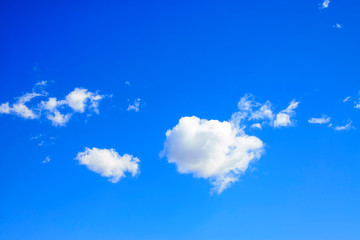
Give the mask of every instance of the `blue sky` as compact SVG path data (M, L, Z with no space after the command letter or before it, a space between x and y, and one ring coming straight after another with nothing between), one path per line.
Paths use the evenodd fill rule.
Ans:
M93 1L52 2L2 1L0 9L0 131L0 147L2 155L0 162L0 239L127 239L131 240L146 239L359 239L360 162L359 134L360 122L360 45L359 1L262 1L110 1L106 3Z

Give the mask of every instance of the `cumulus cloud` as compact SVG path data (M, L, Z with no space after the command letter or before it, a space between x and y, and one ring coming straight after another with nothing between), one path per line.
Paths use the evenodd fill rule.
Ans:
M96 112L98 112L98 103L104 96L94 93L90 92L86 89L82 88L75 88L74 90L67 95L65 99L67 103L74 111L82 113L84 112L86 107L88 106L94 110Z
M98 107L100 101L106 96L91 92L83 88L76 88L64 97L66 99L60 100L54 97L50 97L36 104L30 102L37 97L45 97L49 94L42 90L42 93L35 92L36 88L47 86L47 81L43 81L36 84L33 92L24 94L20 97L16 98L16 102L12 104L8 102L0 104L0 114L11 114L16 115L25 119L37 119L44 115L55 126L64 126L70 119L73 113L84 113L85 111L89 111L99 113Z
M331 118L325 115L321 115L323 116L320 118L311 118L307 121L311 124L326 124L330 122Z
M140 111L139 110L141 100L142 99L139 98L135 99L133 104L129 104L128 109L127 107L127 111L131 111L132 110L136 112Z
M323 9L328 8L330 3L330 0L325 0L321 3L323 4L320 4L320 8Z
M274 124L274 127L288 127L293 125L294 123L294 122L291 118L296 115L294 110L298 107L299 103L298 101L292 100L287 108L281 111L281 112L276 115L276 118L273 124Z
M94 147L93 149L85 148L85 151L78 153L76 159L80 165L84 165L90 170L101 175L101 176L109 178L109 181L115 183L119 181L123 177L125 177L125 173L128 172L133 176L139 173L139 159L128 154L120 155L113 149L100 149Z
M185 117L181 118L176 126L166 132L166 139L162 154L166 156L169 163L174 163L177 167L178 172L192 174L196 177L200 178L209 179L214 188L211 190L219 194L233 183L237 181L240 175L245 172L251 162L260 158L263 152L264 144L260 139L254 136L249 136L231 122L225 121L199 119L198 117Z
M342 131L349 130L355 127L352 126L352 122L353 121L349 120L346 125L341 126L337 126L333 128L337 131Z

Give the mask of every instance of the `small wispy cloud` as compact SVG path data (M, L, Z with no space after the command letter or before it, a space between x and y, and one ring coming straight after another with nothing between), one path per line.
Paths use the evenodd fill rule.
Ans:
M99 113L98 107L101 100L107 96L98 94L97 92L91 92L84 88L76 88L64 97L66 99L59 100L54 97L44 98L49 94L42 89L47 85L47 81L42 81L35 84L33 92L27 93L19 97L17 97L15 102L11 104L7 102L0 104L0 114L10 114L18 116L25 119L39 119L43 114L55 126L65 126L66 124L74 113L83 113L87 110L91 112ZM34 104L32 100L40 97L47 99ZM37 91L41 90L41 92Z
M344 100L343 98L343 102L348 102L351 98L351 96L346 97Z
M300 102L295 101L297 100L292 100L287 108L283 110L279 113L276 116L276 118L274 122L274 127L288 127L294 125L294 121L291 119L294 115L295 117L295 110L298 106Z
M350 120L348 120L347 124L342 126L337 126L333 128L337 131L342 131L349 130L355 127L352 125L352 121Z
M249 127L256 129L260 129L261 130L262 129L262 125L259 123L255 123L253 124Z
M42 163L45 164L51 161L51 158L48 156L46 156L44 160L43 159Z
M344 28L343 27L343 25L338 23L337 23L333 25L333 28L340 29Z
M45 96L41 93L40 93L30 92L32 93L27 93L17 98L16 102L10 105L9 102L3 103L0 106L0 114L11 114L16 115L25 119L36 119L40 117L38 113L33 109L30 109L27 104L28 103L34 98L41 96Z
M307 121L311 124L326 124L330 122L331 118L325 115L321 115L323 116L320 118L311 118Z
M133 104L129 104L127 110L127 111L131 111L132 110L136 112L138 112L140 107L141 100L142 99L138 98L134 100Z
M324 0L320 5L320 9L325 9L329 7L330 1L331 0Z
M293 118L296 114L295 110L298 106L300 102L292 100L287 108L277 113L273 111L273 107L270 101L265 101L265 103L261 103L257 102L252 94L245 94L238 103L238 107L239 111L235 112L232 116L231 122L235 125L243 124L243 127L245 122L253 122L253 124L249 127L254 128L262 129L263 125L269 125L277 128L294 126L294 120Z
M125 85L130 86L131 86L131 83L129 81L125 81Z

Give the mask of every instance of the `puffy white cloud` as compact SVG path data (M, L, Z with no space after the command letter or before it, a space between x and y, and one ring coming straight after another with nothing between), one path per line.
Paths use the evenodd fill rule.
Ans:
M135 99L133 104L131 105L130 103L127 109L127 111L135 110L133 111L138 112L139 110L141 100L142 99L138 98L136 99Z
M65 99L66 99L67 103L71 108L77 112L83 113L84 112L88 102L90 102L90 107L94 109L95 112L99 111L98 110L98 102L104 97L101 95L99 95L95 93L90 92L86 89L82 88L75 88L74 90L67 95Z
M78 160L79 164L84 165L90 170L101 175L101 176L109 178L109 181L115 183L119 181L123 177L124 177L126 172L130 172L132 176L134 176L139 173L139 159L128 154L120 155L113 149L99 149L94 147L93 149L85 148L85 151L77 154L76 160Z
M324 9L329 7L330 1L331 0L324 0L320 6L321 9Z
M51 97L46 101L42 101L40 106L43 110L47 110L47 112L46 117L51 121L54 126L65 126L68 121L69 121L71 117L71 113L65 114L60 113L58 109L59 107L64 106L68 104L66 100L62 100L58 101L56 97Z
M346 125L342 126L337 126L333 128L337 131L341 131L350 130L350 129L355 127L352 126L352 122L353 121L349 120Z
M291 119L294 115L295 117L295 112L294 110L298 107L299 103L298 101L292 100L287 108L281 111L281 112L276 115L276 118L273 124L275 128L276 127L288 127L293 125L294 123Z
M331 118L325 115L321 115L323 116L320 118L311 118L307 121L311 124L326 124L330 122Z
M168 162L176 164L178 172L183 173L189 173L199 178L209 179L213 187L213 191L219 194L232 183L237 181L241 173L245 172L251 162L261 157L264 146L263 142L258 138L254 136L248 136L238 127L231 122L225 121L199 119L194 116L192 117L185 117L181 118L176 126L166 132L166 139L162 154L166 155Z
M61 113L57 110L54 111L50 113L48 113L46 117L51 121L54 126L65 126L66 124L70 119L72 115L73 114L63 114Z
M15 103L17 104L13 104L11 111L17 114L17 115L26 119L35 119L39 117L38 115L34 113L34 111L28 108L25 104L21 103Z
M58 101L57 98L53 97L49 97L47 101L42 101L41 104L42 109L49 110L47 111L53 112L60 106L67 104L68 103L64 100Z

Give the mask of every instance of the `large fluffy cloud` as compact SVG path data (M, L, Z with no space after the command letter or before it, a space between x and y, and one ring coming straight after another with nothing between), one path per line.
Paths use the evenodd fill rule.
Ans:
M84 165L90 170L101 175L101 176L109 178L109 181L115 183L119 181L123 177L124 177L126 172L130 172L132 176L134 176L139 173L139 159L128 154L124 154L123 156L119 155L114 149L110 149L86 148L84 152L78 153L76 160L82 165Z
M264 145L262 141L256 137L247 135L239 128L232 123L226 121L222 122L215 120L207 120L194 117L183 117L175 127L167 131L163 154L165 154L169 163L174 163L180 173L189 173L197 177L211 180L213 187L213 191L220 193L238 179L241 173L245 172L251 162L261 157Z

